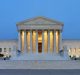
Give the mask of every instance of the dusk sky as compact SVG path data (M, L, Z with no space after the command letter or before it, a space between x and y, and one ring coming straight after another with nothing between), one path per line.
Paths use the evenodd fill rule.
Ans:
M17 30L16 23L22 21L26 19L31 18L38 16L43 16L53 19L60 21L64 23L63 34L63 39L80 39L80 0L0 0L0 39L16 39L17 37Z

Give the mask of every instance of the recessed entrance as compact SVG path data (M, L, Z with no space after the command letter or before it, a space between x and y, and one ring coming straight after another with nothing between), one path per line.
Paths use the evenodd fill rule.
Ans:
M42 31L38 31L38 53L42 53Z

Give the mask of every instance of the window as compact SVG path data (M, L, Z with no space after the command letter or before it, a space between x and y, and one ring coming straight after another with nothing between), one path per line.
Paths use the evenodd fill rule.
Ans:
M2 48L0 48L0 52L2 52Z
M6 48L4 48L4 52L6 52Z

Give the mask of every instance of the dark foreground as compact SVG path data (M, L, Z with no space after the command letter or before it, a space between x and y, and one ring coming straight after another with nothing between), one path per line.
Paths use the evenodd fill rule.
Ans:
M0 70L0 75L80 75L80 70L78 69L74 70L76 69L72 70L26 70L24 69L20 70L22 69L18 70L17 69L15 70L8 70L4 69L6 70Z

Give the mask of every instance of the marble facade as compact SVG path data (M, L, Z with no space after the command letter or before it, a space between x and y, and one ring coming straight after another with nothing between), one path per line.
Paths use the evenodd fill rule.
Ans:
M52 53L56 52L54 53L59 53L60 50L64 50L62 48L62 33L63 23L57 21L51 20L47 18L41 17L37 17L35 18L21 22L17 24L18 32L18 50L20 50L23 54L24 52L29 53L38 53L36 54L41 53Z

